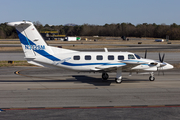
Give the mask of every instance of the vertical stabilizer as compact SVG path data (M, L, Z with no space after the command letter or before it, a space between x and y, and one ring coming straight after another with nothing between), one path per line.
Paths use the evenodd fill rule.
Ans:
M12 22L7 24L10 26L14 26L16 28L21 44L26 57L27 58L35 58L37 56L46 56L54 53L53 52L51 49L46 43L35 27L32 22L25 21L21 21L19 22Z

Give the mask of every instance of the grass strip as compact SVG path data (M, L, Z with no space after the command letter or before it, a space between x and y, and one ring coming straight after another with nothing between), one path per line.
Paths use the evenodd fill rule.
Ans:
M35 66L31 64L30 64L26 61L0 61L0 67L4 67L15 66Z

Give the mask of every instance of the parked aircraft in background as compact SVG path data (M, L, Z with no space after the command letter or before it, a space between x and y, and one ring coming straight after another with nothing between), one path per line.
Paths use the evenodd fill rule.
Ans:
M82 52L60 48L49 46L48 46L39 33L35 27L32 22L24 21L22 21L18 22L11 22L7 24L10 26L14 26L16 29L26 58L28 62L28 63L43 67L51 67L49 68L59 67L67 69L82 72L80 71L91 72L102 72L102 78L105 82L109 77L108 72L116 71L115 83L121 83L122 81L122 68L125 67L129 69L129 71L149 71L150 75L149 80L154 82L155 78L153 72L156 71L161 71L171 69L174 67L171 64L164 62L164 54L162 58L161 57L159 53L159 61L148 59L146 59L146 55L145 53L145 58L142 58L135 54L130 52L110 52L106 49L105 48L105 52Z

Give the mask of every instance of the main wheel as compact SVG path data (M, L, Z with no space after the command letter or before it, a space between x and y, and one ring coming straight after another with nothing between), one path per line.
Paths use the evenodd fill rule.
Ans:
M106 73L102 73L102 80L105 81L109 78L109 75Z
M122 82L122 78L119 79L115 78L115 82L119 84Z
M155 79L155 77L151 76L149 78L150 81L154 81Z

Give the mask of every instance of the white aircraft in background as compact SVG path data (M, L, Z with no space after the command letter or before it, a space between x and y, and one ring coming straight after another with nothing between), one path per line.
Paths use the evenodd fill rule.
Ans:
M16 28L22 47L25 54L25 58L27 59L28 63L43 67L50 67L54 68L55 67L59 67L63 68L80 72L84 71L87 72L102 72L102 78L105 82L109 77L110 76L106 73L109 72L116 71L116 75L115 80L116 83L121 83L122 81L122 67L130 68L128 69L131 71L141 71L141 70L150 72L150 75L149 80L154 82L155 78L153 72L155 71L159 71L171 69L174 67L172 65L165 62L164 61L164 54L162 58L161 57L159 53L159 61L139 57L139 56L133 53L129 52L109 52L105 47L105 52L82 52L60 48L49 46L48 46L35 27L32 22L25 21L21 21L19 22L12 22L8 23L9 26L13 26Z

